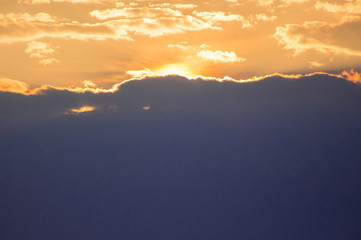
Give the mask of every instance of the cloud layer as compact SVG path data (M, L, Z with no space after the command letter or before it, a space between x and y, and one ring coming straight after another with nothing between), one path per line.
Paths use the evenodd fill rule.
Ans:
M282 238L297 240L312 239L315 233L325 239L359 239L360 193L359 188L361 151L359 145L361 115L359 108L361 101L361 88L349 81L324 74L317 74L312 76L286 79L280 76L269 77L262 81L245 83L192 80L177 76L147 78L141 81L132 81L122 85L112 93L75 92L48 88L40 94L28 96L14 93L0 92L0 121L1 183L0 220L2 238L15 240L32 239L130 239L182 239L221 239L244 238L250 240Z

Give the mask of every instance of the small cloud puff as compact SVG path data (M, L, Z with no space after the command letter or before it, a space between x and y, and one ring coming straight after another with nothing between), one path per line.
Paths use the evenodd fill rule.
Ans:
M84 87L87 88L96 88L97 87L95 83L89 80L86 80L82 82Z
M50 44L42 42L36 41L32 41L27 44L27 47L25 51L30 57L30 58L34 58L39 59L39 63L43 65L49 65L53 63L59 62L57 59L49 57L49 56L55 52L54 48L51 47Z
M317 68L321 67L325 65L325 63L320 62L316 60L312 61L307 62L309 63L309 68L313 69L311 68Z
M219 62L227 63L232 62L230 63L238 62L242 62L247 60L244 58L238 57L232 50L231 52L225 51L218 51L220 50L214 51L208 50L204 50L197 53L198 56L204 59L218 63Z

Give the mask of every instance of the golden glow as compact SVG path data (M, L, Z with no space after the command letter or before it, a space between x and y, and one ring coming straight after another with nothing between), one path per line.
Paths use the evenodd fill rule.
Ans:
M164 66L163 66L159 69L153 72L156 74L161 75L172 75L189 76L193 76L193 75L189 69L185 64L168 64Z

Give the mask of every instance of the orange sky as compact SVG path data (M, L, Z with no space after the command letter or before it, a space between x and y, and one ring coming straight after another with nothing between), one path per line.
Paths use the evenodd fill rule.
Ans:
M321 71L340 74L344 70L357 69L361 62L361 1L265 0L253 0L169 1L62 0L22 0L16 1L0 0L0 76L1 86L25 88L46 85L61 87L79 86L94 87L107 87L133 77L138 77L147 74L164 74L171 73L192 76L198 75L222 78L228 76L238 80L275 73L292 74L303 74Z

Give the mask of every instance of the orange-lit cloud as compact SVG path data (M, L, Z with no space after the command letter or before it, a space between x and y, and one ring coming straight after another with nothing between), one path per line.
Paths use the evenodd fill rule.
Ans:
M168 47L171 48L176 48L180 49L184 51L189 50L194 50L194 48L192 46L188 45L188 42L179 42L181 43L172 44L168 44Z
M84 82L83 80L83 84L84 88L96 88L96 84L93 82L89 80L85 80Z
M274 21L279 17L275 16L269 16L263 13L259 13L261 14L256 14L255 16L251 16L252 21L257 22L262 22L260 21L267 22L272 22Z
M169 49L170 48L174 48L179 49L185 51L192 51L197 52L201 50L205 50L211 48L211 46L204 43L198 46L192 46L187 42L181 42L173 44L168 44Z
M239 14L227 14L226 12L220 11L215 11L211 12L205 11L200 12L198 11L194 11L193 14L201 18L206 21L211 23L216 26L219 25L224 22L240 22L242 27L242 28L246 28L250 27L255 24L261 22L272 22L277 19L277 16L269 16L263 13L253 14L255 15L250 15L246 17Z
M238 57L234 51L209 50L212 47L206 44L202 44L199 46L192 46L188 45L188 42L179 42L181 43L169 44L168 46L169 48L173 48L178 49L184 51L193 52L196 56L200 58L211 62L220 63L231 63L242 62L246 61L246 59L241 57ZM191 57L193 56L188 56Z
M161 8L163 7L179 9L192 9L197 7L197 5L196 4L184 3L159 3L157 4L151 4L148 6L153 7L161 7Z
M332 3L326 2L322 2L318 1L315 6L317 10L318 9L322 9L325 10L329 12L335 13L354 14L361 14L361 1L356 1L358 0L354 1L349 1L345 2L342 4Z
M140 35L145 35L153 37L183 33L190 31L200 31L208 29L215 30L222 30L221 22L241 22L242 27L249 27L254 23L261 21L272 21L278 17L274 16L268 16L262 13L250 16L246 18L238 14L227 14L221 11L214 12L202 11L194 11L191 13L184 13L183 10L192 9L198 6L194 4L172 4L168 3L154 4L150 4L147 6L138 6L134 4L126 4L121 2L115 4L115 8L90 11L90 16L98 20L98 22L82 22L64 18L60 18L43 12L33 14L27 13L12 13L0 14L0 42L6 43L13 42L38 40L44 38L60 38L84 40L105 40L109 39L122 40L132 40L131 34ZM25 1L25 3L33 3L70 2L74 3L87 2L103 2L101 1L87 1L83 0L71 1L56 0L52 1Z
M198 56L204 59L215 62L222 62L226 63L230 62L232 63L237 62L241 62L246 61L246 59L239 57L232 51L231 52L225 51L218 51L220 50L214 51L207 50L203 50L197 53Z
M352 69L348 72L349 71L343 71L342 74L346 79L352 82L357 83L361 83L361 74L357 72Z
M113 29L120 29L130 34L136 34L147 35L151 37L182 33L189 31L199 31L207 29L219 30L222 29L211 22L209 22L191 15L184 14L179 10L168 7L126 7L124 8L116 8L101 10L95 10L89 13L93 17L103 21L102 24L109 26Z
M35 14L25 13L12 13L2 14L0 13L1 26L5 26L8 24L14 24L35 23L55 23L60 21L62 20L58 18L47 13L41 12Z
M32 41L33 42L29 42L25 51L28 54L33 58L44 58L53 53L54 53L54 49L50 47L50 45L46 43L42 42Z
M0 91L10 92L17 93L26 94L28 90L28 85L25 83L17 80L5 78L0 78Z
M205 11L203 12L193 11L194 15L203 19L208 22L210 22L214 25L216 25L223 22L228 22L232 21L241 22L243 28L252 26L251 25L251 23L244 17L238 14L225 14L227 13L221 11L213 12L209 12Z
M27 44L27 47L25 51L31 58L35 58L39 59L39 63L44 65L48 65L53 63L60 62L56 59L49 56L55 52L54 48L51 47L50 44L42 42L36 41L32 41Z
M129 40L128 34L120 28L116 28L111 24L104 23L96 24L81 23L73 21L68 21L64 19L59 19L46 13L28 14L20 14L10 13L5 15L0 15L0 39L0 43L27 41L35 40L46 37L55 38L64 38L84 40L91 39L97 40L112 39L124 39Z
M78 115L80 114L94 111L96 108L93 106L83 106L79 108L75 108L71 109L70 110L65 112L66 115L72 114L73 115Z
M321 67L325 65L325 63L322 63L318 61L314 60L315 61L309 61L308 64L309 62L309 67L312 68L317 68Z
M258 0L259 5L262 6L268 6L274 3L274 0Z
M173 75L177 75L187 77L191 77L194 75L189 68L189 67L184 64L166 64L152 71L152 70L145 68L146 69L126 71L127 75L131 76L132 79L141 79L145 77L155 77Z
M149 69L143 69L141 70L132 70L126 71L126 75L127 74L133 78L141 78L147 76L152 76L154 73Z

